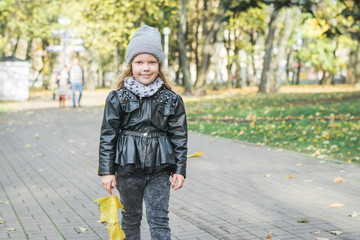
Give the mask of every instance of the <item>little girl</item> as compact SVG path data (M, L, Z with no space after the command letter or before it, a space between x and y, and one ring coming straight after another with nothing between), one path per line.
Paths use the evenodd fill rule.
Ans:
M60 72L58 76L58 88L59 100L59 104L60 108L65 108L65 103L66 97L68 93L70 83L69 82L69 76L66 65L65 64L63 68Z
M187 136L187 124L184 104L181 97L172 91L168 81L160 68L165 54L162 49L160 33L154 28L144 25L136 32L129 43L126 56L128 67L119 81L117 91L112 91L107 97L101 131L99 150L99 173L104 188L111 194L114 187L118 189L125 212L122 212L122 227L126 236L126 240L141 240L140 229L142 214L143 199L145 202L147 220L150 228L151 240L166 240L171 239L168 214L170 191L170 185L174 191L182 187L186 176ZM171 183L168 177L172 176Z

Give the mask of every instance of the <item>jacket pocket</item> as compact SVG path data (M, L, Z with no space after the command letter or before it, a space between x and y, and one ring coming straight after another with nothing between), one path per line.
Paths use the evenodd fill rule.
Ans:
M139 102L135 101L128 101L130 102L121 103L122 110L126 112L132 112L139 108Z
M154 118L157 120L158 125L161 129L166 131L167 129L167 123L170 116L174 114L174 109L169 105L158 105L157 110L158 108L158 117Z
M121 103L121 107L124 112L126 113L123 120L125 122L123 123L136 122L141 118L140 103L137 101L129 101L127 102Z
M159 104L158 109L162 115L167 116L174 114L174 109L170 107L172 106L167 105L160 105Z

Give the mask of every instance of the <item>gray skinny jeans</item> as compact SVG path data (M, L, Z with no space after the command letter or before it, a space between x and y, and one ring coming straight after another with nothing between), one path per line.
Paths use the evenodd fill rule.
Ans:
M140 240L141 238L140 228L143 211L143 200L145 201L147 221L149 225L152 240L171 240L171 235L169 225L168 211L170 194L170 182L168 172L162 172L154 175L136 174L131 175L127 174L121 175L116 173L116 187L120 194L120 200L123 205L125 212L122 212L122 217L121 222L122 228L126 236L126 240Z

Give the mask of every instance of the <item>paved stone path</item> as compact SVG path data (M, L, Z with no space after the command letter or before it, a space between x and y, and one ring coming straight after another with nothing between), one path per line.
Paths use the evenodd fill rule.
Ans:
M360 239L360 166L316 159L297 153L236 141L190 133L189 146L189 154L202 151L203 156L188 159L188 177L182 190L172 192L171 199L170 216L173 239L188 240L208 240L219 239L237 240L268 239L314 239L319 238L356 240ZM97 204L93 200L107 196L100 183L100 179L96 174L99 131L102 115L102 108L96 107L28 110L0 115L0 239L45 239L49 240L68 239L84 240L109 239L104 225L98 222L100 215ZM146 222L143 220L142 233L145 240L150 239ZM333 182L334 177L343 177L347 182ZM300 223L296 220L305 218L310 222ZM331 234L330 231L341 231L340 235ZM344 204L339 207L330 207L331 204ZM87 229L83 233L80 228Z

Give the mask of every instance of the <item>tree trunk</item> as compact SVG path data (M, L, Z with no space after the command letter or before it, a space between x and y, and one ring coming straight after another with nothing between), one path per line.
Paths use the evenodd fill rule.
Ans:
M192 94L192 84L190 72L189 62L187 57L187 53L185 41L186 37L185 36L187 24L186 21L186 0L181 0L180 13L180 19L178 37L179 51L180 59L179 63L180 63L183 76L183 83L185 88L184 93L187 94Z
M297 55L297 66L296 71L297 69L296 74L296 83L294 84L298 85L300 84L300 80L301 64L301 60Z
M356 81L355 73L356 71L356 67L355 69L356 63L356 51L352 50L351 50L349 55L350 55L349 57L350 61L349 59L348 71L348 75L346 79L346 83L349 84L354 84Z
M211 51L213 46L212 42L220 28L223 21L224 21L224 17L226 12L223 5L225 4L221 0L220 4L216 18L212 27L208 34L202 36L202 38L200 42L202 43L200 50L201 56L200 64L198 68L197 75L197 79L195 85L196 90L195 91L196 95L206 95L206 88L207 84L206 82L208 70L210 63Z
M92 65L93 63L90 57L90 61L87 62L87 64L89 67L87 69L87 75L88 77L86 82L86 86L87 90L91 90L91 91L95 90L95 81L93 73Z
M32 48L32 46L33 38L32 38L28 40L26 54L26 60L30 60L31 56L30 56Z
M233 78L232 80L232 74L231 70L232 66L232 62L230 62L230 57L228 57L228 62L226 66L228 79L227 84L227 88L230 89L231 89L233 85L232 82Z
M266 93L267 91L267 82L269 77L270 71L270 65L272 57L272 51L274 39L274 35L276 27L276 20L278 16L279 12L279 8L275 6L274 6L268 26L269 27L269 31L266 39L265 48L265 53L263 67L260 83L258 91L260 93Z
M234 59L234 62L236 66L235 75L236 77L235 88L241 88L242 86L242 79L243 81L241 74L241 68L239 56L239 48L235 41Z
M235 59L236 69L235 73L236 79L235 88L242 88L242 83L241 68L240 62L238 58Z
M286 76L285 85L289 85L290 73L291 72L293 73L293 70L291 66L293 66L293 52L290 47L290 49L287 56L286 71ZM293 80L293 74L292 76L291 80Z
M38 81L40 76L44 69L45 63L45 58L47 53L46 50L47 45L48 47L48 42L47 40L43 40L42 43L42 52L46 53L44 54L42 54L41 57L42 62L42 66L40 70L38 70L38 73L35 79L34 80L32 87L34 87L36 82Z
M104 75L103 67L98 61L98 76L99 80L98 82L98 86L103 87L105 86Z
M252 79L254 86L257 86L259 84L257 74L257 70L255 64L255 46L253 46L251 57L251 62L252 60L251 66L253 70L253 79Z
M356 52L356 56L355 73L355 88L359 89L360 87L360 41L358 41L358 43Z
M334 78L334 73L330 71L325 71L327 72L324 72L323 76L320 82L321 85L328 85L332 83Z
M287 44L294 28L294 19L292 16L294 13L294 9L288 8L285 13L284 21L283 25L284 24L285 28L278 47L279 51L277 57L277 69L272 87L271 92L278 92L280 88L283 81L285 82L286 76L286 72L283 70L287 67L284 64L285 56L286 54Z
M15 57L19 42L20 38L20 33L18 33L15 45L13 50L12 53L11 57Z

